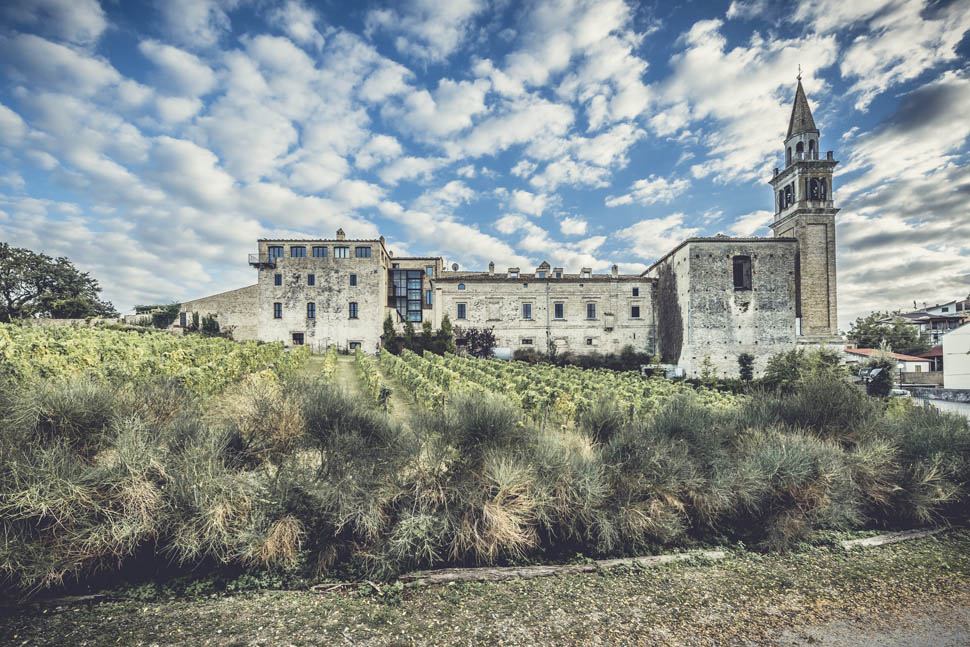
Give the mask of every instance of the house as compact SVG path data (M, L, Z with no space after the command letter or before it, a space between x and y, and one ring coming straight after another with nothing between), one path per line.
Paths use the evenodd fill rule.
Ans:
M923 310L892 315L881 320L881 323L890 324L897 321L916 326L920 335L926 337L932 345L939 345L943 336L950 331L962 326L969 314L962 310L958 312L954 312L957 302L952 302L941 306L935 306L931 309L938 312L931 312L927 310Z
M943 371L943 349L942 345L938 345L925 352L917 356L922 358L927 359L933 362L931 370L934 371Z
M885 353L890 357L897 362L897 373L930 372L932 369L933 361L929 359L896 353ZM880 349L868 349L847 347L843 349L843 360L847 365L858 364L863 362L872 357L882 353Z
M949 389L970 389L970 322L944 336L943 340L944 374L944 388Z

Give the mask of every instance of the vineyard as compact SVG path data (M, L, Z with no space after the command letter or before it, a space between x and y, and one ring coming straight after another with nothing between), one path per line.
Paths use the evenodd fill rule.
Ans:
M213 394L249 374L268 369L283 375L302 365L308 355L305 348L286 353L281 343L238 343L217 337L178 336L162 332L137 333L99 328L21 326L0 323L0 378L9 378L20 382L38 379L53 379L82 376L119 383L141 382L170 377L198 395Z
M742 397L705 388L698 388L657 377L645 378L634 372L618 372L606 369L588 369L496 360L481 360L448 354L441 356L425 351L422 357L405 349L399 357L382 349L380 356L380 365L403 386L417 404L426 407L440 406L459 393L490 392L504 396L535 420L565 424L575 421L576 413L589 410L597 400L607 396L631 419L641 418L654 412L673 397L691 395L702 405L735 407L742 401Z

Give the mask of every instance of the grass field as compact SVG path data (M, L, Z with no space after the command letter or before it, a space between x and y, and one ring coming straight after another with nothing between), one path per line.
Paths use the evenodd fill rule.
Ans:
M216 645L220 646L323 645L666 645L670 646L841 645L886 645L885 636L911 634L917 621L940 642L908 644L945 645L944 636L967 643L970 600L970 532L953 530L931 538L849 553L824 540L813 548L788 555L736 552L723 562L681 564L641 571L625 570L524 581L456 585L402 590L388 585L379 596L368 586L324 594L301 591L259 591L233 595L127 600L89 606L37 607L0 620L0 643L22 645ZM844 642L830 642L823 637L834 635Z

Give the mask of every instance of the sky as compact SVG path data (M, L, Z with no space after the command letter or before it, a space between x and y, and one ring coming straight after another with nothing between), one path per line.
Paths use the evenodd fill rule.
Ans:
M234 0L23 0L0 5L0 241L69 259L100 281L104 296L124 312L136 304L181 301L256 283L247 259L258 238L331 237L342 227L350 238L384 238L396 255L439 255L465 269L535 267L544 260L574 273L582 267L637 273L689 236L769 236L774 203L768 181L781 156L799 68L821 137L820 148L839 159L835 181L840 328L872 310L897 309L968 296L970 280L970 2L839 0L696 2L417 0L374 2Z

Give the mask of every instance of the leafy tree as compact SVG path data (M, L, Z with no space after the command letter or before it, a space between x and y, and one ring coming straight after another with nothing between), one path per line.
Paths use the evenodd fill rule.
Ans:
M749 353L743 353L738 356L738 360L740 378L742 381L749 382L753 379L754 370L753 366L755 358Z
M153 326L160 329L168 328L180 314L181 305L177 303L172 303L151 314Z
M435 338L433 328L431 323L429 320L425 320L422 324L422 330L419 342L421 348L417 349L411 349L420 354L425 350L433 351Z
M849 338L854 340L860 348L880 348L886 345L892 352L912 355L916 355L926 352L930 348L929 340L920 334L916 325L905 323L902 319L894 318L892 323L883 323L883 320L899 314L899 312L890 313L875 311L864 317L857 318L853 324L848 334Z
M398 354L400 350L397 343L397 335L391 315L388 314L383 323L383 333L381 337L383 347L393 354Z
M456 352L456 348L454 338L454 331L449 317L446 313L443 317L438 335L443 352L454 353Z
M812 376L822 376L827 375L839 377L845 377L845 370L840 364L840 357L837 351L822 348L807 352L803 349L795 349L778 353L770 357L760 382L766 389L788 393L792 392L799 383Z
M32 317L64 318L117 317L118 313L111 304L100 300L99 295L101 289L97 281L85 272L81 272L65 257L55 258L26 249L10 247L7 243L0 242L0 321L8 322L17 319Z
M486 358L491 357L496 341L493 328L476 328L470 327L456 329L456 337L465 341L466 351L469 355L480 358Z
M404 344L405 348L413 350L415 348L416 336L415 329L412 322L408 320L405 322L403 338L404 336Z
M871 369L882 369L878 374L868 380L866 384L866 388L867 394L877 397L887 397L894 385L895 376L897 369L897 365L888 352L882 352L874 355L861 364L862 368Z

